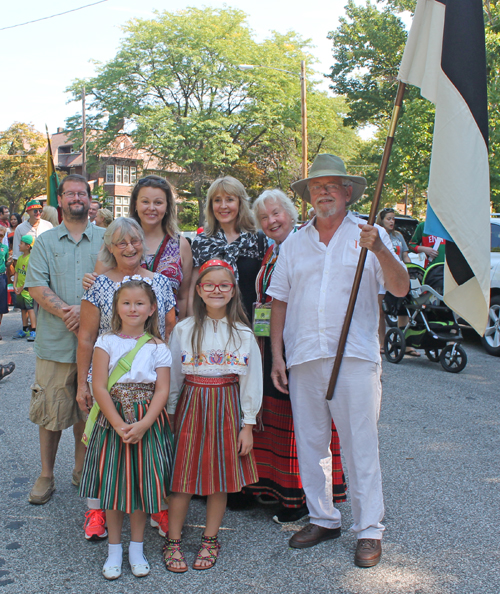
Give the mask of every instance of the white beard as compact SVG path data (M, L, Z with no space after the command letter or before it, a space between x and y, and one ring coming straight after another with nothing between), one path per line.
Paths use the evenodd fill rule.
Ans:
M327 210L315 209L316 211L316 216L320 218L328 218L334 215L338 212L338 207L336 203L333 203Z

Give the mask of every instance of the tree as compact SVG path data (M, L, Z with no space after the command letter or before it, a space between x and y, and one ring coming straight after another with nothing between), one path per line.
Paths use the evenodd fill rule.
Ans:
M344 125L355 127L369 124L376 127L375 138L362 150L368 169L367 177L375 183L376 173L372 166L379 162L388 128L397 86L397 74L406 42L407 34L403 23L396 13L406 10L414 11L416 0L389 0L381 6L380 0L375 5L368 0L365 5L356 5L353 0L349 0L346 10L346 17L340 20L340 27L328 35L333 42L333 54L336 60L330 74L335 92L345 96L350 111L344 120ZM382 202L393 204L400 201L409 188L415 215L421 215L425 210L425 202L430 163L434 117L434 105L421 97L417 88L408 85L387 173ZM492 202L500 207L500 101L500 2L496 0L484 0L485 13L490 131L490 165Z
M393 11L411 8L411 1L394 1L380 8L368 0L366 5L358 5L349 0L346 10L346 17L341 19L339 28L328 35L333 42L333 54L336 60L329 76L334 83L332 87L336 92L345 96L350 113L344 118L344 125L353 127L370 125L375 127L374 137L364 148L362 152L366 167L369 184L367 195L370 201L378 173L378 167L388 129L398 82L397 75L407 36L403 22ZM419 96L419 90L408 86L400 117L381 202L393 205L401 200L409 188L416 215L425 199L430 163L434 114L434 106Z
M47 142L45 136L39 132L30 124L14 122L7 131L0 132L0 196L3 204L8 204L10 212L22 212L27 201L45 192L46 184L46 156L44 152Z
M500 212L500 2L496 0L485 0L486 43L487 61L489 128L489 152L490 172L491 198L495 212Z
M245 22L246 14L236 9L189 8L176 13L160 12L152 20L133 20L124 27L126 35L115 58L107 63L98 65L98 76L87 81L75 81L69 90L75 100L79 99L83 84L90 99L88 127L99 132L90 142L89 152L98 151L111 142L122 128L130 132L136 144L158 157L163 165L176 164L188 173L194 195L201 201L204 187L220 174L241 170L254 175L256 184L283 178L283 169L294 169L301 150L300 129L300 61L305 60L310 66L314 62L308 51L308 42L292 31L283 35L275 32L265 41L258 44ZM238 68L242 63L265 66L246 72ZM76 116L67 123L74 130L81 128L80 118ZM314 96L316 82L309 80L308 92Z

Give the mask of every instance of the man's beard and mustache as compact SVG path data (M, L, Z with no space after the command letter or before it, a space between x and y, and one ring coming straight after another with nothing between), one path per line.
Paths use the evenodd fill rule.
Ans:
M68 206L62 207L62 209L65 219L71 221L83 221L88 219L89 206L87 206L81 202L71 202Z
M333 201L333 202L329 204L327 208L320 209L322 208L319 204L317 208L315 208L316 216L320 218L328 218L334 215L338 212L338 205L336 201Z

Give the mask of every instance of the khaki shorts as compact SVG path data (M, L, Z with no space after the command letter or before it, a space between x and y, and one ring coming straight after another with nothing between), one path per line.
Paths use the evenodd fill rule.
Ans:
M62 431L85 419L76 402L77 384L77 363L62 363L36 358L35 382L32 387L32 396L30 404L29 418L34 423L41 426L50 431Z

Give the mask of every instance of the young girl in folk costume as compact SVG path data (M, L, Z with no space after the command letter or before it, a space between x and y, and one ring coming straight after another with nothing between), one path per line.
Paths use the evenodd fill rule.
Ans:
M262 373L260 352L241 305L240 295L232 267L222 260L209 260L200 267L193 303L193 316L179 323L172 333L170 344L172 355L172 377L168 409L169 414L175 413L175 448L174 467L171 486L169 530L163 552L166 566L169 571L180 573L187 571L187 564L181 549L181 532L192 495L207 495L207 521L200 548L192 568L199 570L209 569L215 564L220 547L217 536L226 507L227 493L239 492L243 486L259 481L252 449L253 445L252 429L262 402Z
M173 451L172 436L165 408L169 389L171 356L159 333L156 298L149 278L125 277L114 295L111 325L112 331L101 336L96 341L93 359L93 385L94 397L101 409L89 441L81 481L80 496L99 498L102 508L106 509L109 536L108 557L103 568L104 578L112 580L121 576L122 556L121 534L124 513L130 514L131 538L129 549L129 561L133 575L140 577L147 575L151 569L143 553L143 537L147 513L159 513L163 497L168 495ZM122 360L137 346L139 347L132 359L131 366ZM108 385L118 377L117 382L108 390ZM118 367L120 372L113 371Z

